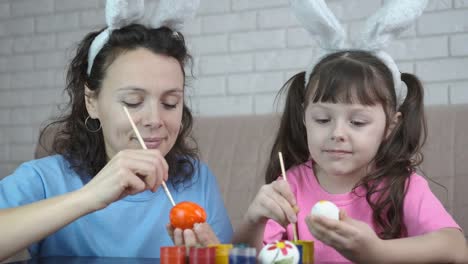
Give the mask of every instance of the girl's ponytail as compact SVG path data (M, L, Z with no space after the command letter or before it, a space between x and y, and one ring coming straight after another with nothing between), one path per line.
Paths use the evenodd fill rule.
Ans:
M392 239L406 236L407 231L403 219L404 214L403 210L404 200L408 178L422 161L422 157L421 148L426 139L426 123L424 114L423 95L423 87L417 77L408 73L401 73L401 79L407 86L407 95L403 103L398 110L402 115L401 121L394 129L391 135L381 147L378 152L381 153L375 161L378 169L364 179L364 185L368 190L366 198L373 211L373 218L381 231L379 236L384 239ZM375 193L380 193L377 200L371 199ZM380 186L381 181L386 184Z
M277 95L280 96L287 91L284 109L280 122L280 126L273 145L266 171L265 179L267 184L273 182L281 173L278 157L278 153L280 150L283 154L285 167L286 170L292 166L305 162L309 157L306 129L304 123L304 114L305 96L306 90L304 86L305 80L305 72L300 72L289 79Z
M399 110L402 114L401 135L402 140L404 140L402 147L406 148L405 152L411 157L413 162L411 165L416 166L422 162L422 157L420 154L421 147L426 141L427 130L424 111L424 106L423 102L424 92L421 82L415 75L407 73L402 73L401 77L402 81L406 84L408 92L407 96L404 102L400 107ZM417 160L414 159L415 155L419 156Z

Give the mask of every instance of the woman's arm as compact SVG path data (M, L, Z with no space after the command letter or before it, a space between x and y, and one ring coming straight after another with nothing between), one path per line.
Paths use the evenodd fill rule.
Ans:
M467 244L462 232L460 230L453 228L445 228L423 235L399 239L385 240L381 243L379 263L468 263L468 259Z
M223 198L220 192L216 178L206 164L196 161L195 166L197 169L192 177L198 179L194 185L193 183L191 192L197 193L200 197L198 202L205 210L208 217L205 223L196 223L193 228L184 230L172 227L171 224L167 224L166 228L168 233L175 245L184 245L187 247L200 246L204 247L215 244L222 244L231 243L232 239L233 231L230 219L227 211L225 207Z
M115 155L99 173L88 183L79 190L62 195L21 206L0 210L0 261L35 242L44 238L84 215L105 208L110 204L128 195L136 194L146 190L155 191L167 177L168 165L158 150L124 150Z
M0 261L4 260L29 245L44 238L78 218L95 210L89 205L94 203L88 201L93 198L83 192L78 191L19 207L8 209L0 210L0 233L2 234L0 240Z

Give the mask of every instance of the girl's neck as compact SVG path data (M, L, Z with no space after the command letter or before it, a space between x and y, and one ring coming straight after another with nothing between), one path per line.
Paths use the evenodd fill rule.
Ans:
M357 171L350 174L344 175L336 175L328 173L315 163L313 165L313 170L318 182L322 188L327 192L331 194L343 194L351 192L357 183L366 175L366 171L364 170Z

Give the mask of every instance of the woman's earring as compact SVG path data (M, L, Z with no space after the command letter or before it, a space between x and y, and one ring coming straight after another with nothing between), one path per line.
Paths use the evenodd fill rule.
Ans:
M95 124L93 124L90 122L90 118L91 119L89 115L85 120L85 126L88 132L95 133L101 130L101 124L99 120L100 119L92 119L95 120L99 123L99 125ZM96 127L97 125L97 129Z

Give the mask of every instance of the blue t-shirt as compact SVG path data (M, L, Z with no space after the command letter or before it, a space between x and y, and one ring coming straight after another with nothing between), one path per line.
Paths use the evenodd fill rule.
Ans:
M146 191L132 196L128 196L111 204L103 209L84 216L78 219L37 243L30 245L29 251L32 256L97 256L120 257L145 257L152 258L159 257L161 246L172 246L173 243L166 231L166 226L169 221L169 213L172 206L161 186L156 192ZM44 158L23 163L14 173L0 181L0 209L20 206L80 189L88 180L83 180L70 168L70 164L60 154ZM176 203L184 201L192 201L203 207L207 214L207 220L222 243L230 243L233 232L232 227L214 176L205 164L196 162L194 175L191 180L183 182L174 189L172 183L167 185Z

